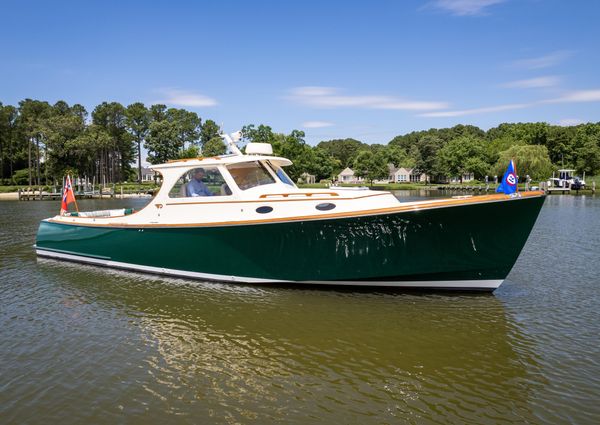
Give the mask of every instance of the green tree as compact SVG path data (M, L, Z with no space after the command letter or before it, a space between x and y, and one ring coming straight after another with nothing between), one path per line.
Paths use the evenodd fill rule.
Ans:
M268 143L272 144L275 140L275 136L273 132L271 127L266 125L261 124L257 127L253 124L247 124L242 129L242 133L244 141L248 142L257 143Z
M490 164L494 164L498 161L500 153L508 149L513 146L520 145L524 145L524 142L516 139L509 135L505 135L503 136L492 140L487 143L485 148L486 152L487 162Z
M200 141L202 145L219 136L220 132L220 128L214 121L209 119L205 121L201 127L200 134Z
M286 173L295 181L297 181L304 172L310 173L313 166L310 146L307 145L304 139L305 135L304 131L294 130L290 134L283 137L281 142L280 155L291 160L293 164L286 168Z
M551 126L548 131L546 143L551 161L562 168L567 167L574 166L576 159L576 150L575 141L577 129L580 126L570 126L566 127L560 126Z
M415 160L415 168L418 173L423 173L427 175L427 182L431 181L431 177L440 173L437 157L437 154L443 143L442 139L436 136L426 135L420 139L416 145L415 144L411 150L411 155Z
M107 173L102 177L110 182L123 181L126 177L130 175L131 167L135 153L135 147L132 136L127 130L127 123L126 108L118 102L104 102L97 106L92 113L92 120L93 124L101 126L109 134L112 139L112 151L107 154L107 168L102 171Z
M181 159L197 158L201 156L199 147L195 145L189 145L187 148L182 151L181 150L178 156L180 160Z
M204 144L202 148L202 155L205 157L212 157L222 155L226 153L227 149L222 138L218 136L211 139Z
M3 181L8 175L8 177L12 176L14 171L16 127L16 123L18 115L18 110L14 106L8 105L3 105L0 101L0 180Z
M597 141L596 141L591 138L587 137L582 143L580 148L578 150L578 158L576 162L576 167L579 172L586 173L589 175L596 175L600 170L600 147Z
M242 133L243 141L247 143L267 143L271 144L274 155L281 155L281 147L286 136L283 134L278 134L273 132L271 127L266 125L261 124L257 127L253 124L247 124L242 129Z
M90 177L93 181L95 176L96 181L100 183L106 183L105 177L109 174L107 170L111 166L110 153L114 151L114 140L103 127L95 124L91 124L85 128L83 132L75 138L66 141L65 146L65 151L74 158L79 175ZM65 171L72 168L72 163L64 163L60 174L64 175Z
M410 156L405 150L395 145L387 145L384 153L386 158L386 162L392 164L396 167L414 168L415 164L415 159Z
M323 141L318 144L317 147L324 150L331 156L340 162L342 168L350 167L353 163L360 150L365 149L369 149L369 146L355 139L348 138L346 139L336 139L327 141Z
M501 177L506 170L508 164L511 159L515 159L517 174L521 177L528 175L533 179L538 180L546 179L551 175L554 168L549 157L547 147L539 145L518 145L512 147L505 151L500 153L499 159L494 168L497 175Z
M420 140L425 137L434 137L440 140L440 145L443 140L439 136L439 130L435 129L431 129L426 131L417 131L394 137L388 144L388 146L394 146L400 148L406 152L410 152L416 150Z
M501 124L497 127L488 130L487 135L490 140L503 138L507 136L524 144L546 145L548 132L550 126L546 123L540 122L535 123L505 123Z
M21 140L20 146L26 146L27 167L29 170L29 177L28 181L29 185L35 184L40 186L42 174L41 166L46 145L48 133L48 120L52 112L52 108L47 102L29 99L25 99L19 103L19 113L17 123L18 136Z
M483 140L470 136L461 136L451 140L438 151L438 163L440 171L444 173L447 177L459 176L461 183L463 174L473 172L477 178L487 173L489 165L486 161L485 146Z
M167 109L166 105L162 104L155 104L150 106L149 110L151 117L151 121L159 121L166 120L167 118Z
M50 177L56 182L60 182L67 169L80 171L82 165L77 157L69 148L69 142L79 137L86 130L86 122L87 112L82 105L74 105L71 108L65 101L58 101L52 108L51 114L46 122L46 143L45 170L46 178Z
M369 150L364 150L359 152L354 162L354 172L359 177L369 180L371 185L375 179L387 178L389 170L388 170L385 156L383 152L374 153Z
M145 142L145 147L148 151L148 161L152 164L157 164L166 162L170 160L178 158L180 150L179 143L177 139L178 131L176 123L166 120L155 121L150 124L149 134Z
M148 134L152 116L151 112L146 108L144 104L140 102L136 102L127 106L126 113L126 122L127 128L134 140L137 146L138 171L137 175L138 183L141 183L142 179L141 152L142 148L142 144Z
M340 170L341 165L339 161L328 154L328 152L318 147L313 148L309 148L306 152L308 165L307 170L308 173L314 175L317 181L325 179L332 179L335 172Z
M578 171L587 173L589 175L594 175L600 171L600 124L587 124L579 127L576 131L573 143L575 147L575 164Z
M188 144L189 145L197 144L201 128L201 120L196 113L187 111L183 109L171 108L167 110L167 120L174 122L176 129L176 137L181 150L185 150Z

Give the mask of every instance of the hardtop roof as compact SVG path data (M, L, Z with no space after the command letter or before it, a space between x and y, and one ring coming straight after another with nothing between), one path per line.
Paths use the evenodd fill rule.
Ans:
M210 157L203 157L174 160L162 164L150 165L151 170L164 170L178 168L192 168L202 166L226 165L246 162L263 161L269 161L280 166L288 166L292 164L290 160L281 157L262 155L241 155L229 154L231 155L226 155Z

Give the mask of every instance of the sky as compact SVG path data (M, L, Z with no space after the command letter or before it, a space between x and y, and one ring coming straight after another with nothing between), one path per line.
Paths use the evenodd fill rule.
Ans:
M502 123L543 121L563 125L600 121L600 1L519 0L241 1L19 1L2 0L0 31L0 102L14 105L25 98L83 104L90 111L102 101L160 103L195 111L203 119L213 119L229 133L249 123L270 125L276 132L303 130L310 145L328 139L352 137L367 143L386 143L398 134L469 123L487 129Z

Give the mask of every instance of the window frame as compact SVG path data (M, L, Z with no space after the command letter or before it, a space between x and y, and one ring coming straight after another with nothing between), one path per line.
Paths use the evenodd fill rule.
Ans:
M234 195L237 188L237 186L232 187L231 176L223 171L223 166L219 164L220 165L207 165L203 166L201 165L185 169L175 180L171 187L167 192L167 198L173 200L196 200L200 199L207 200L217 200L230 197ZM215 194L211 196L171 196L172 191L182 178L184 176L198 168L202 168L206 171L208 169L217 171L221 176L224 182L230 189L231 193L227 195ZM185 184L189 183L191 179L183 183Z
M225 170L227 170L227 173L231 180L235 185L238 190L243 193L249 190L256 189L257 187L261 187L270 185L275 184L283 184L275 173L273 169L269 166L268 161L264 162L266 161L254 159L256 160L238 162L224 165ZM241 188L234 177L231 173L230 166L236 166L244 164L251 164L258 163L266 170L268 175L273 179L273 182L265 184L262 184L244 189Z
M285 172L284 168L276 164L274 164L269 160L267 160L266 163L272 174L275 178L277 182L281 183L287 186L290 186L294 188L298 188L297 187L295 183L291 177ZM277 168L281 169L281 170L286 178L290 181L291 185L285 182L281 179L277 173Z

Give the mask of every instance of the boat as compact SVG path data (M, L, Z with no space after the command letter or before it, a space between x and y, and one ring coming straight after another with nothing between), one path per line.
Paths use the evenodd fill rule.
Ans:
M580 190L586 188L585 177L585 172L583 177L575 176L574 174L576 170L572 169L559 169L558 172L558 177L555 177L555 173L551 178L549 178L546 184L548 192L560 192L562 193L569 192L572 190Z
M35 248L38 256L136 271L212 281L258 284L271 283L281 285L309 284L465 290L495 290L509 273L527 240L545 199L544 191L532 191L509 195L499 194L404 202L389 192L372 190L299 189L283 170L292 161L273 155L270 144L249 143L243 154L237 146L240 132L222 136L232 154L177 160L150 167L162 177L162 186L148 205L138 211L127 209L90 212L66 213L42 220L37 233Z

